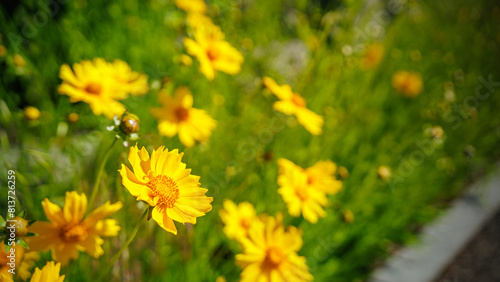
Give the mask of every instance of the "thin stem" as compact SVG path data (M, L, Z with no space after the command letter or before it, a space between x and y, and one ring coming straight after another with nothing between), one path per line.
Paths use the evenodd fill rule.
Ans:
M107 275L111 270L113 266L126 248L128 247L135 237L142 223L148 212L149 207L147 208L146 208L141 217L137 223L131 235L125 243L113 257L107 266L105 270L101 274L97 280L98 281L102 281Z
M104 157L100 165L97 176L94 183L93 188L88 207L90 207L91 208L87 210L91 210L93 206L97 193L99 189L99 185L105 165L109 157L113 147L115 144L117 140L117 138L115 138L113 142L109 148L106 152Z

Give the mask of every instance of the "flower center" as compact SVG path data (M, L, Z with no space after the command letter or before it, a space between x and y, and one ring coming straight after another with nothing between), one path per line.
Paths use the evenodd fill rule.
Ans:
M63 227L59 235L62 240L69 243L81 242L87 239L88 238L88 234L87 229L85 225L81 223L77 223L75 224L69 224Z
M206 53L208 58L209 58L210 61L214 61L218 58L220 54L219 54L218 50L217 50L214 48L209 48Z
M241 226L246 229L248 229L250 227L251 223L250 219L246 218L242 218L240 221Z
M306 106L306 102L300 95L296 94L295 93L292 97L292 102L299 107L304 107Z
M306 200L308 197L308 195L306 189L303 187L297 187L295 191L295 192L297 196L298 197L302 200Z
M189 114L188 110L182 107L179 107L175 109L175 114L179 122L180 121L184 121L188 119L189 115Z
M155 177L150 178L150 180L147 185L151 190L154 197L158 199L158 205L163 205L167 208L172 208L179 197L179 189L176 183L169 177L164 175L160 175Z
M99 95L101 93L102 87L101 85L97 83L92 82L86 85L88 86L85 87L85 91L90 94L95 95Z
M265 263L266 265L274 268L278 267L285 258L285 256L281 250L277 247L273 247L275 246L269 248L266 252Z

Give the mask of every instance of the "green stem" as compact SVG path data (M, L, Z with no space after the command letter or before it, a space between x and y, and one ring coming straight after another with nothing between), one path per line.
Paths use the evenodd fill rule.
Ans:
M100 165L97 176L94 183L93 188L88 207L90 207L91 208L87 210L91 210L93 206L97 193L99 189L99 185L105 165L109 157L113 147L115 144L118 138L115 138L113 142L109 148L106 152L104 157Z
M97 280L98 281L102 281L107 275L111 270L113 266L126 248L128 247L135 237L142 223L148 212L149 206L143 213L141 217L137 223L131 235L125 243L113 257L109 263L106 268L101 274Z

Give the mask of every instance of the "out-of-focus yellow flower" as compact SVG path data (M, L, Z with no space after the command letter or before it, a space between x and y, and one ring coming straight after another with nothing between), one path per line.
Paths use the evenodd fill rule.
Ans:
M79 115L76 113L70 113L67 118L69 122L74 123L78 121L79 119Z
M397 71L392 77L391 81L392 85L398 92L407 97L414 97L421 93L423 88L423 83L422 78L420 74L416 72L402 71Z
M377 173L379 177L383 180L388 180L391 176L391 169L387 166L379 166L377 170Z
M213 80L216 74L216 71L221 71L233 75L239 73L244 59L241 53L224 40L224 34L219 27L208 21L206 17L198 16L198 20L188 20L193 28L194 40L189 38L184 38L184 44L189 54L196 57L200 63L200 67L199 69L209 80Z
M122 207L122 203L118 202L114 204L106 203L93 211L84 219L84 215L87 209L87 199L85 194L78 195L75 191L66 193L65 202L63 209L51 202L46 198L42 203L43 208L49 222L38 221L32 224L29 228L29 232L37 233L37 236L27 238L27 242L31 249L36 251L51 250L53 259L66 265L70 259L76 259L78 256L78 251L84 251L96 259L104 253L101 246L105 241L100 237L115 237L120 229L115 219L103 219L113 214Z
M310 186L308 180L308 176L302 168L296 166L286 159L280 158L278 162L279 169L278 184L280 187L278 190L287 206L289 214L297 218L301 213L305 219L312 223L316 223L320 217L325 217L326 213L323 208L328 202L325 192L316 188L319 186Z
M306 107L306 100L298 94L293 92L291 87L286 84L280 86L271 77L263 77L263 85L272 93L281 99L273 104L273 108L288 115L295 115L299 123L305 127L312 135L318 135L322 133L323 117L313 112Z
M200 188L199 176L191 175L191 169L186 169L186 165L180 161L184 153L178 153L177 149L170 151L161 147L151 153L151 157L144 147L139 151L137 145L130 148L128 159L134 171L131 171L127 166L123 165L119 171L122 177L122 183L131 194L139 200L144 201L153 207L152 213L152 217L163 229L177 235L177 230L173 221L195 224L196 218L204 215L212 209L211 203L214 199L205 195L208 189Z
M163 107L161 108L151 108L152 115L159 119L159 124L158 129L160 134L170 137L178 134L181 142L188 147L192 147L196 141L203 142L210 138L212 130L216 127L216 121L211 118L204 110L193 108L193 97L187 87L180 87L175 90L173 99L170 95L163 92L160 93L159 100Z
M74 103L82 101L89 104L94 114L99 115L104 114L107 118L112 119L114 115L121 116L125 111L125 107L116 100L122 100L127 98L129 93L135 95L141 95L148 91L147 76L132 71L126 63L118 60L111 64L100 58L96 58L92 61L86 60L73 64L73 71L68 64L62 65L60 71L60 77L63 81L58 88L58 93L70 96L70 102Z
M238 206L230 200L226 199L223 204L224 209L220 210L219 214L224 224L224 228L223 230L227 237L239 241L248 235L248 231L253 221L257 218L255 209L251 203L247 202L241 202Z
M182 54L179 59L180 63L185 66L191 66L193 62L191 57L185 54Z
M0 45L0 57L4 57L7 53L7 50L5 46L4 45Z
M175 0L175 5L180 9L190 13L198 13L202 14L206 12L207 8L206 4L204 0Z
M297 253L302 246L302 231L292 226L285 229L280 219L276 219L272 217L268 217L261 221L254 221L249 232L249 236L241 241L243 248L243 253L236 255L236 263L244 268L241 274L241 281L245 282L262 281L276 282L281 281L313 281L313 276L309 273L305 258L297 255Z
M131 67L125 62L121 60L117 59L113 63L109 63L109 70L110 74L117 82L124 92L128 93L132 95L139 96L143 95L147 93L149 89L148 81L148 77L144 74L138 72L132 71Z
M13 59L13 61L16 66L21 68L26 66L26 62L24 58L20 55L18 54L14 54Z
M354 220L354 215L352 211L350 210L346 210L346 212L345 210L343 214L344 218L344 221L348 223L352 223Z
M0 278L5 279L0 281L13 281L13 275L8 271L12 268L10 263L14 263L15 269L17 269L24 255L25 249L17 244L13 248L13 252L15 255L15 257L12 257L11 252L7 253L3 241L0 241ZM10 258L7 256L11 256Z
M40 256L39 252L29 251L25 251L24 256L23 254L22 260L19 267L17 271L18 271L17 277L25 281L32 275L31 270L35 265L35 263L40 257Z
M362 56L360 63L360 67L363 71L364 70L372 69L378 66L382 60L384 53L384 46L380 43L374 43L368 46L367 46Z
M308 177L308 184L311 186L328 194L335 194L339 192L342 188L342 182L336 179L334 175L337 168L336 164L329 160L324 161L318 161L316 164L304 170Z
M216 282L226 282L226 278L223 276L219 276L218 278L217 276Z
M25 118L29 120L36 120L40 118L41 114L41 113L37 108L30 106L29 106L25 108L24 113Z
M60 273L61 263L59 263L55 264L54 261L49 261L41 270L38 268L36 268L30 281L33 282L60 282L64 281L65 277L65 275L60 276Z

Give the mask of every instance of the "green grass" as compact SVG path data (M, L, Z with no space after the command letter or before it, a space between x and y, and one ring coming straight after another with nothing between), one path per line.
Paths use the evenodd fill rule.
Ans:
M70 104L68 97L57 93L59 67L99 56L111 61L118 58L128 62L134 70L147 73L150 83L168 78L174 86L187 85L193 93L195 107L205 109L219 123L208 143L185 149L176 136L170 139L158 136L156 120L149 114L149 108L159 106L155 88L143 97L131 97L123 103L142 120L139 145L151 149L163 145L170 149L178 148L185 153L183 160L214 198L213 209L194 226L178 225L178 236L166 232L152 221L144 225L114 272L118 280L147 281L213 281L221 275L232 281L238 280L240 269L234 265L234 255L240 251L238 245L224 236L218 212L224 199L252 202L259 213L283 213L286 225L296 225L304 230L304 245L299 253L305 257L316 281L359 281L365 279L373 268L397 246L413 242L420 227L436 217L469 182L486 173L499 158L500 124L498 87L485 99L473 106L477 86L483 85L478 77L499 81L500 9L488 1L469 3L458 1L453 4L407 3L387 21L377 21L372 17L390 6L378 3L368 6L356 1L335 2L322 9L321 1L210 1L209 14L226 34L226 39L246 56L242 72L234 77L219 72L211 83L198 70L198 61L189 67L180 65L177 58L184 53L182 39L187 33L184 23L185 14L175 8L173 1L122 1L118 4L89 0L60 4L56 14L24 36L23 31L43 9L38 1L23 1L12 12L2 9L0 29L8 53L0 62L2 77L0 87L0 138L2 166L0 176L6 183L7 167L16 170L19 205L35 219L46 219L40 203L46 197L61 205L65 192L75 190L89 194L99 163L114 136L104 128L112 122L101 116L95 117L86 103ZM330 159L350 171L342 192L329 198L328 216L315 224L290 217L277 190L277 158L286 158L306 168L321 159ZM143 210L122 186L118 170L121 163L127 164L127 149L116 147L107 163L98 203L121 200L125 207L114 216L123 230L116 239L106 240L104 256L96 261L84 253L62 270L69 281L90 281L98 276L97 267L103 268L131 232ZM262 90L259 80L264 75L274 77L280 84L288 83L307 100L309 108L326 117L322 135L314 137L293 119L271 109L275 98ZM410 99L399 96L390 84L392 74L401 69L421 72L425 88L418 97ZM385 45L385 56L378 68L368 71L359 70L360 47L380 40ZM431 142L424 129L436 125L442 126L446 135L444 142L426 153L416 142ZM308 53L309 60L276 63L285 52L275 44L289 45L292 40L299 42L293 54ZM23 119L23 109L31 104L42 111L41 120L30 122ZM378 178L376 171L381 164L391 167L394 176L389 184ZM28 61L24 73L17 73L12 61L13 53L20 53ZM472 112L472 117L447 113L448 109L465 104ZM445 102L445 83L454 84L455 102ZM320 39L319 48L311 51L305 45L313 35ZM353 210L356 219L351 223L343 222L342 211ZM76 124L67 124L66 115L76 111L81 118ZM51 255L46 252L37 264L42 267ZM473 157L463 156L471 147L475 148ZM222 105L215 103L221 96L225 99ZM271 161L262 157L267 153L272 155ZM479 95L488 93L484 86ZM349 46L354 52L346 56ZM6 200L0 206L4 212Z

